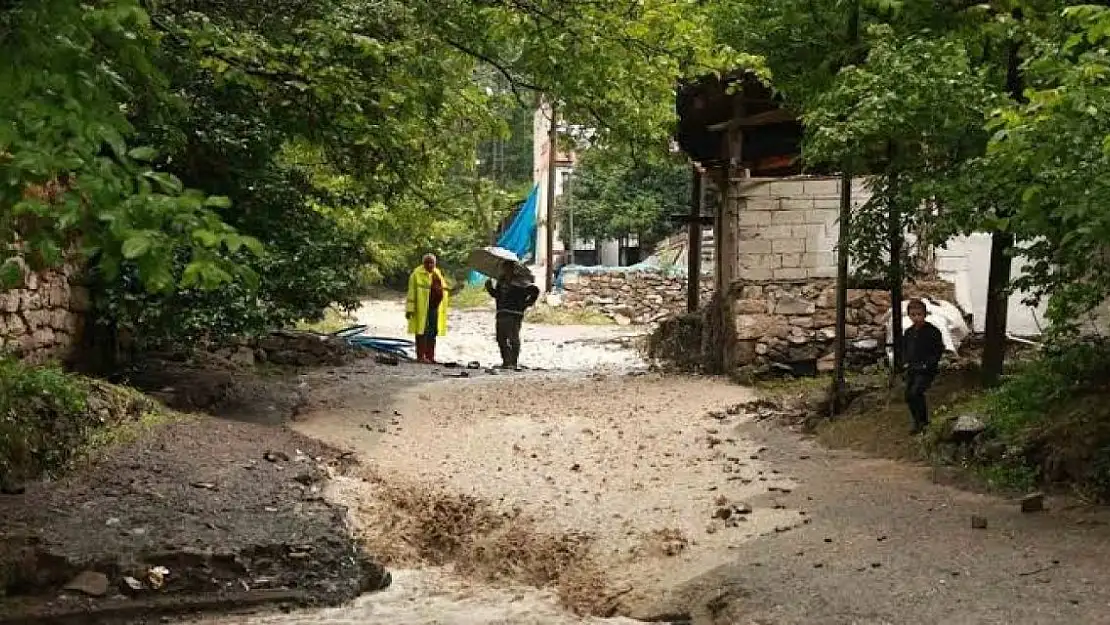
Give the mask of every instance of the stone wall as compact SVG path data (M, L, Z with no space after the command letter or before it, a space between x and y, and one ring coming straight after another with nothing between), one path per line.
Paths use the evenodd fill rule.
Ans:
M748 280L734 287L737 339L737 365L777 363L786 364L813 363L818 371L832 370L836 316L835 279L810 279L806 280ZM849 289L847 302L846 329L850 361L861 363L882 359L886 338L885 315L890 308L890 294L884 290ZM953 300L953 286L943 281L905 285L905 298L924 296Z
M89 306L88 290L74 282L79 273L76 267L68 266L64 269L38 272L25 272L24 287L0 292L0 352L12 353L26 361L36 363L52 359L68 359L81 340L86 312Z
M687 300L687 275L683 272L669 272L657 270L611 268L602 270L571 268L566 268L562 275L563 290L561 294L562 305L572 308L589 308L603 312L621 323L631 323L642 324L651 323L686 312ZM714 288L712 276L702 275L700 289L700 302L707 302L711 296Z

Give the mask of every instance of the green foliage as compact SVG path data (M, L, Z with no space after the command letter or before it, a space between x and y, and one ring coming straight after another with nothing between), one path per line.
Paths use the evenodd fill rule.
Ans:
M1028 434L1029 428L1047 419L1053 418L1054 413L1068 402L1083 395L1103 390L1110 377L1110 350L1105 345L1082 342L1055 346L1040 358L1030 363L1019 373L1006 381L1004 385L989 395L986 408L990 416L990 428L1006 440L1014 440Z
M86 460L91 459L108 447L130 441L144 428L163 421L169 417L150 400L136 391L68 373L53 365L41 366L26 365L10 358L0 358L0 482L15 484L40 477L44 473L55 476Z
M87 408L86 397L90 389L85 382L54 367L37 368L25 366L10 358L1 358L0 363L0 476L18 480L30 477L39 470L60 468L68 462L75 447L74 441L83 438L85 430L93 425L87 422L77 424L76 432L67 430L76 422L84 421L83 414Z
M1050 297L1048 316L1058 329L1071 329L1076 320L1110 296L1110 278L1104 268L1108 259L1106 245L1110 230L1110 215L1102 199L1110 188L1106 187L1106 174L1110 169L1110 152L1106 138L1110 133L1110 53L1105 48L1110 16L1105 7L1082 6L1069 9L1028 35L1025 100L997 110L988 127L993 133L986 155L968 167L968 183L962 188L982 204L992 200L1008 209L1007 213L988 213L988 226L1013 233L1023 244L1021 253L1027 261L1025 275L1016 285L1040 297Z
M542 0L527 2L481 2L473 0L419 0L413 4L418 19L427 24L431 37L469 56L479 58L498 69L523 99L527 92L548 94L560 103L560 115L573 123L583 123L598 129L597 141L614 143L630 141L663 145L670 137L674 116L673 90L676 78L758 64L759 60L719 44L712 36L711 11L701 0L644 0L631 4L589 3Z
M33 267L58 264L74 244L95 255L103 271L114 276L124 260L131 262L146 289L163 292L173 289L178 281L171 270L177 248L185 250L185 265L214 285L249 272L214 255L212 251L238 236L210 208L226 202L184 187L179 179L151 164L158 150L148 145L135 145L135 133L122 104L140 96L164 96L164 81L150 61L158 42L147 15L135 0L114 0L92 4L51 1L9 3L0 14L0 55L6 60L0 74L0 186L0 257L22 256ZM7 286L17 282L12 263L5 261L1 276Z
M561 199L559 210L563 233L571 233L570 220L573 213L573 229L576 237L607 239L639 234L641 245L649 245L663 238L674 229L670 216L688 212L691 182L690 168L683 158L669 157L635 159L630 155L604 150L587 150L577 165L566 194Z

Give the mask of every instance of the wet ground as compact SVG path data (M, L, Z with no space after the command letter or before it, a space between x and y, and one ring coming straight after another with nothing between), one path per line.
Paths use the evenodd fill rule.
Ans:
M1110 515L1101 509L1071 508L1052 500L1046 513L1022 514L1017 503L934 484L929 469L830 450L745 412L754 391L719 379L657 376L629 346L636 329L612 327L541 327L525 326L525 363L548 371L494 374L435 366L377 364L372 359L306 372L296 382L305 406L289 430L236 423L185 432L139 451L143 462L109 465L84 482L100 494L47 505L28 527L56 523L80 512L103 523L129 530L158 522L159 536L174 535L170 523L180 523L182 540L213 538L212 517L258 521L258 532L283 536L294 554L301 534L336 532L334 502L345 506L362 545L393 571L393 585L340 607L208 617L204 625L461 624L631 624L631 620L722 625L1064 623L1105 623L1110 605ZM496 361L489 313L452 313L450 334L441 340L440 359ZM299 481L298 457L344 453L362 462L323 481ZM397 302L370 303L359 316L379 334L399 336L405 322ZM120 540L144 540L97 527L88 536L111 551ZM159 521L139 517L145 502L161 498L175 503ZM288 469L258 457L266 447L292 447ZM287 505L290 521L303 520L305 527L268 524ZM261 498L235 490L265 477ZM187 480L161 480L197 465Z
M596 371L624 370L643 366L643 361L632 347L638 337L646 333L645 327L607 325L595 326L563 326L526 323L523 328L520 364L527 367L551 370ZM437 360L464 363L477 361L487 366L497 365L501 360L495 340L493 310L450 310L447 334L437 340ZM367 335L412 338L407 336L407 323L404 317L404 303L399 300L368 301L355 315L358 323L368 325Z
M228 617L210 624L322 625L326 623L598 623L600 617L575 615L563 605L603 616L619 614L644 620L723 624L1108 623L1110 535L1104 510L1049 508L1049 512L1022 515L1016 503L933 484L928 469L826 450L737 409L753 392L725 381L621 372L642 365L635 354L610 342L626 328L525 328L526 351L535 365L557 366L564 371L445 379L446 369L403 364L384 376L355 366L341 371L343 385L311 378L315 397L327 395L295 425L300 432L356 453L367 473L334 481L331 496L349 505L371 550L388 559L397 573L392 589L330 611ZM443 340L443 354L463 360L496 354L483 315L468 313L453 316L453 337ZM362 317L399 325L384 306ZM986 519L987 529L972 528L973 515ZM541 591L522 587L522 579L547 587ZM559 566L540 567L545 555Z

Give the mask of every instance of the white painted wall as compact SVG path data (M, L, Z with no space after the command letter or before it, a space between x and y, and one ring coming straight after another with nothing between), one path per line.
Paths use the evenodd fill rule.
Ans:
M953 238L945 247L936 249L936 263L938 271L943 278L954 283L959 305L973 315L973 327L975 331L983 332L987 301L987 287L989 280L991 237L985 233L977 233L969 236ZM1009 298L1007 325L1010 333L1021 336L1038 336L1044 324L1044 303L1034 308L1022 303L1027 294L1015 291ZM1013 260L1012 275L1015 279L1023 275L1024 261L1019 257Z

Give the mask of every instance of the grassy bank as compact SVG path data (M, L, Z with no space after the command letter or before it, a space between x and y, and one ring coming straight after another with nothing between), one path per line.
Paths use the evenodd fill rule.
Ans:
M1110 502L1110 345L1088 343L1057 346L1030 358L1011 360L1006 378L997 389L982 389L977 369L944 371L929 392L932 424L924 438L909 435L910 422L900 383L887 387L884 374L858 375L851 382L868 389L836 420L818 419L812 433L827 447L860 451L874 456L931 464L948 478L975 487L1003 493L1016 493L1036 488L1067 491L1089 501ZM827 393L829 377L757 384L766 397L786 403ZM953 428L960 417L972 417L983 425L983 431L965 441Z
M10 358L0 358L0 478L6 486L16 485L44 474L58 475L81 461L96 456L102 448L134 437L144 428L169 418L155 403L138 392L65 372L56 366L30 366Z

